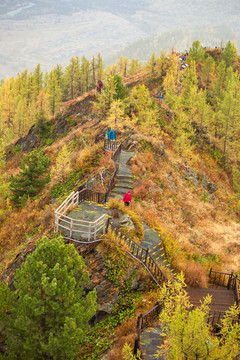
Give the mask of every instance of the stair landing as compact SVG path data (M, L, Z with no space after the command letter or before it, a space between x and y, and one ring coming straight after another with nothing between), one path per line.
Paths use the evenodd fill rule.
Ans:
M210 306L209 304L210 310L211 311L219 311L224 312L229 309L230 306L234 305L235 301L235 297L234 292L233 290L229 290L226 288L203 288L187 287L186 290L188 294L191 305L192 304L196 307L200 306L200 301L204 301L203 300L207 295L208 294L212 296L212 300Z

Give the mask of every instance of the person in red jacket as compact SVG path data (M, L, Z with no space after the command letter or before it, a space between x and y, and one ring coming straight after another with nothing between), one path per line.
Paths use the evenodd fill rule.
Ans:
M129 190L123 197L123 201L125 205L125 206L129 206L130 203L132 199L131 193Z

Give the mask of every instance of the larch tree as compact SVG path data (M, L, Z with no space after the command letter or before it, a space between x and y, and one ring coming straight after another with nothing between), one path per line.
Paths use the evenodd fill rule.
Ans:
M240 111L239 107L240 95L240 82L238 73L233 73L231 66L228 69L227 81L227 85L226 89L223 93L223 97L222 101L219 101L219 110L217 114L218 121L219 127L219 132L223 138L223 147L224 145L223 152L225 156L227 145L228 143L232 144L240 141L238 136L240 131Z
M239 344L240 328L237 320L239 316L239 309L235 305L227 311L225 317L222 321L222 326L218 337L211 335L211 325L206 322L209 314L209 305L211 301L211 297L207 296L199 307L192 310L192 306L189 301L187 293L183 287L184 280L181 275L174 283L173 287L171 283L166 297L165 295L167 291L166 285L164 285L161 291L161 297L164 298L164 307L160 314L159 319L162 330L168 337L169 339L166 345L160 347L159 356L166 355L172 360L183 360L187 359L196 360L233 360L239 353L240 348Z
M192 47L190 48L188 53L190 58L196 62L198 62L203 61L205 57L205 53L204 49L199 40L197 40L192 43Z
M43 89L43 72L41 70L40 64L38 64L35 69L34 71L34 75L35 87L36 91L35 96L38 96L39 92Z
M53 182L54 183L63 182L70 169L70 162L69 155L70 153L66 145L64 145L58 155L56 159L56 161L55 166L52 167L51 172L51 178Z
M58 83L58 80L56 72L53 70L51 70L47 78L47 92L50 104L51 114L54 115L56 111L58 111L60 104L62 100L62 90Z
M108 120L112 125L113 122L116 130L117 126L123 118L124 112L123 105L122 101L118 99L118 100L112 102L109 113Z
M15 273L15 286L16 290L12 295L12 303L11 313L8 317L7 328L7 345L9 358L16 358L24 360L38 360L42 359L57 360L71 360L77 355L80 342L89 326L88 322L97 310L96 293L95 289L86 294L84 287L89 280L89 275L85 270L85 266L82 258L77 252L74 245L66 245L61 237L55 237L51 239L44 237L36 242L36 250L28 256L26 261Z
M146 85L141 85L134 89L131 98L131 102L133 109L132 122L140 126L141 130L145 133L152 134L156 134L160 128L158 122L159 115L158 110L150 95L149 89L144 86Z
M238 57L237 50L234 43L229 40L225 47L224 48L222 55L222 57L225 63L227 68L230 66L234 66L234 62Z
M83 54L81 61L81 77L82 93L89 91L90 87L90 63L84 55Z
M98 53L96 62L97 64L96 70L97 69L96 74L96 78L97 82L99 80L103 80L104 76L104 66L102 58L100 54L101 53Z
M137 71L142 69L142 65L139 61L138 59L132 59L128 68L128 70L127 74L130 75L134 74Z
M156 52L153 52L151 57L148 61L147 63L147 67L149 70L150 74L150 78L154 78L156 74L156 70L157 60L155 53Z
M81 75L80 60L78 56L77 56L70 58L70 64L66 67L65 76L65 83L66 81L68 99L73 99L81 94L82 89L81 82Z
M1 135L2 135L9 129L13 126L13 121L15 113L15 109L13 105L14 104L13 99L13 80L12 78L4 80L4 83L1 88L1 94L0 92L1 102L1 125L0 129L1 131Z

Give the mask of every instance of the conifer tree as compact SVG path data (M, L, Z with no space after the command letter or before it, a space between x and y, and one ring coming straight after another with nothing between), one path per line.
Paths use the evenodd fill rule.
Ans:
M15 113L15 110L13 106L13 79L6 79L4 83L1 88L1 126L0 131L1 129L1 135L4 135L5 131L11 127L13 126L13 121Z
M222 57L225 63L227 68L234 65L234 61L236 60L238 56L237 54L237 50L235 46L234 42L228 41L228 42L223 51Z
M38 96L39 92L43 89L43 72L41 71L40 64L38 64L34 71L34 76L35 84L36 94L34 95Z
M48 174L46 176L46 171L50 163L50 161L46 155L40 150L36 150L26 155L20 163L20 173L16 176L11 175L10 180L10 189L12 193L12 200L20 205L26 201L28 196L33 197L46 185L50 178Z
M87 92L89 90L90 86L90 64L89 62L84 55L83 55L81 63L81 77L82 93Z
M190 48L188 54L189 52L189 57L196 62L196 63L204 60L205 56L205 52L199 40L197 40L192 43L192 47Z
M59 108L59 106L62 100L62 90L58 83L58 80L56 72L53 70L51 70L47 77L47 92L50 104L51 114L54 115L55 113Z
M212 57L210 55L205 61L204 63L204 67L202 72L203 74L202 79L204 83L207 90L209 89L210 85L210 77L212 70L213 72L214 61Z
M51 174L51 178L55 183L59 182L63 182L64 179L68 172L69 172L70 168L69 150L68 150L66 145L65 144L57 156L55 166L52 167Z
M176 137L175 142L175 146L178 153L182 156L187 156L193 151L195 146L193 142L193 137L194 139L195 132L192 126L192 122L186 113L180 108L179 107L177 111L177 115L173 124L173 125L175 129L175 135Z
M145 85L141 85L138 87L133 89L132 98L131 96L131 101L133 108L134 113L132 117L132 121L136 123L136 124L140 126L141 130L147 134L156 134L157 130L159 126L157 122L158 118L158 112L156 107L151 98L148 88L145 87Z
M95 56L93 56L91 61L90 64L91 77L91 86L93 89L96 85L96 75L97 67L96 60Z
M7 175L5 172L5 164L6 166L5 154L4 145L5 145L2 139L0 139L0 205L2 206L6 200L6 199L9 195L9 183L7 180ZM0 214L1 216L2 212L0 209Z
M127 74L130 75L134 74L136 71L141 70L142 66L142 65L139 61L138 59L131 59L133 60L129 63L131 64L129 65Z
M156 69L157 59L154 51L152 54L152 55L147 64L147 66L150 72L150 78L154 78L156 74Z
M65 79L67 90L68 99L72 99L78 96L82 93L81 74L80 64L80 60L78 56L77 56L70 58L70 63L66 68L65 75Z
M56 360L73 359L79 350L79 343L88 328L88 322L95 312L97 307L95 290L91 291L86 295L84 287L89 280L82 257L76 251L74 245L65 245L61 236L50 239L44 237L37 241L36 250L28 256L26 262L16 271L15 280L15 286L17 290L13 294L11 314L8 318L7 331L7 344L10 357L25 360L51 359Z
M238 146L240 129L240 111L239 107L240 95L240 80L238 74L233 72L230 66L227 71L226 82L226 89L223 93L223 99L219 103L219 110L217 114L219 133L223 136L224 142L224 147L223 152L225 155L226 151L227 144L236 145Z
M206 320L209 314L209 305L211 301L211 297L207 296L199 307L192 310L187 294L183 287L183 277L180 276L173 286L169 284L169 290L164 300L164 307L160 314L159 320L163 331L168 337L167 345L159 351L159 355L163 356L167 354L168 358L175 360L195 359L210 360L219 360L234 359L239 353L240 348L239 343L240 328L237 320L239 316L239 308L235 305L227 311L225 317L222 321L222 327L218 337L211 335L211 326ZM162 297L166 294L166 284L161 291Z
M106 115L110 108L113 101L116 100L116 83L114 77L115 76L109 76L106 81L105 83L104 90L105 91L98 95L97 96L97 102L94 103L94 106L96 110L100 113L104 115Z
M109 113L108 119L110 122L115 124L115 129L123 117L124 113L123 107L123 103L119 99L113 102L112 101L111 107Z
M98 53L97 58L96 76L96 80L98 81L99 80L103 80L104 76L104 67L102 58L100 54L101 53Z

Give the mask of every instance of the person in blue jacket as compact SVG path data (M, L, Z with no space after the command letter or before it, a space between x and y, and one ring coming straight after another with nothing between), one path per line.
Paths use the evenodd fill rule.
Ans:
M110 137L111 127L109 127L106 132L106 136L107 140L110 140Z
M111 141L115 141L116 139L116 133L114 129L111 129L109 136L109 140Z

